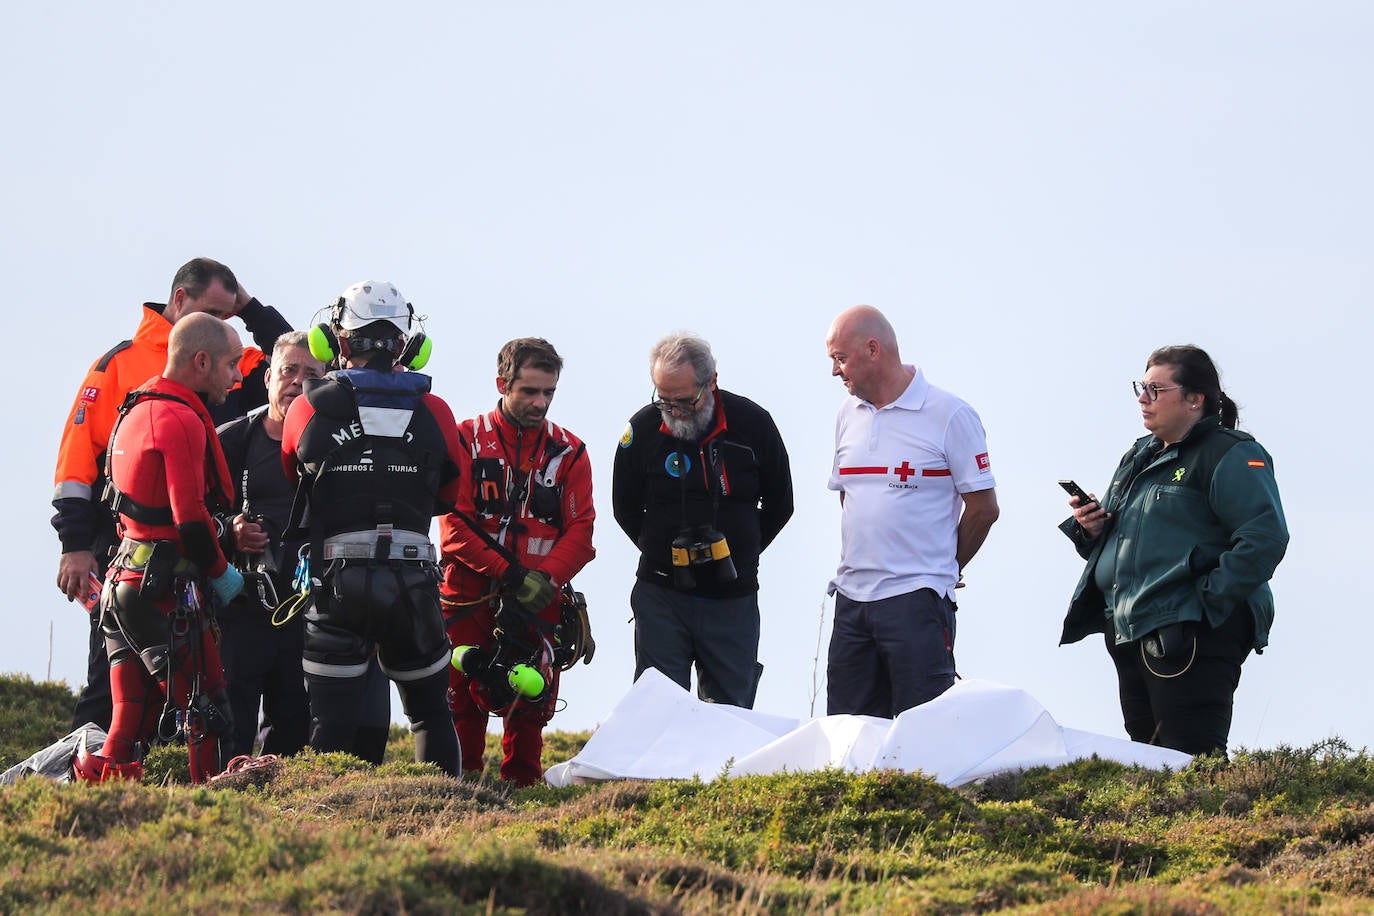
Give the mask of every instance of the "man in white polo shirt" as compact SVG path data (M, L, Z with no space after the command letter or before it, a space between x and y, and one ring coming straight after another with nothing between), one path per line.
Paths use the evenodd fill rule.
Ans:
M837 418L835 459L828 487L840 491L842 542L840 565L828 591L837 596L827 670L827 714L860 714L891 718L944 692L954 683L955 589L961 585L962 570L982 544L999 513L983 427L977 413L963 400L930 384L918 367L902 364L893 327L877 308L860 304L844 311L833 321L826 340L833 375L842 379L850 393Z

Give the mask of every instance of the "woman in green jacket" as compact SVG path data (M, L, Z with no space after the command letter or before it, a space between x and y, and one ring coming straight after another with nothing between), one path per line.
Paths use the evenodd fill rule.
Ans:
M1133 383L1148 435L1138 440L1121 460L1104 500L1069 498L1073 515L1060 526L1087 562L1066 614L1061 645L1101 631L1117 671L1125 727L1132 740L1162 745L1193 754L1225 753L1241 666L1251 649L1260 652L1267 645L1274 604L1268 582L1285 552L1288 534L1270 456L1250 435L1236 430L1237 406L1222 392L1216 367L1205 351L1193 346L1171 346L1150 354L1144 380Z

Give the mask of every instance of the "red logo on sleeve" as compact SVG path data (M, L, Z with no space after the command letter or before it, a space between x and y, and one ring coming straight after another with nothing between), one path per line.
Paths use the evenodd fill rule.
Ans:
M94 386L88 386L83 388L80 395L80 399L84 402L93 402L97 399L100 389Z
M987 473L990 469L990 463L988 453L984 452L975 456L975 460L980 473Z

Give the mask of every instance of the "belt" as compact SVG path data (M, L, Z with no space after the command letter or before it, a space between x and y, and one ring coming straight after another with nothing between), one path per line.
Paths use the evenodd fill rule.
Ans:
M174 541L141 541L130 538L124 538L119 545L115 558L115 563L125 569L139 571L145 569L153 556L154 550L158 545L168 545L179 553L181 547ZM198 570L195 564L184 556L179 557L171 572L176 575L186 575L195 574Z
M323 559L327 561L335 559L376 559L378 536L374 530L332 536L323 542ZM382 559L437 563L437 552L427 536L415 532L394 531L391 536L388 555Z

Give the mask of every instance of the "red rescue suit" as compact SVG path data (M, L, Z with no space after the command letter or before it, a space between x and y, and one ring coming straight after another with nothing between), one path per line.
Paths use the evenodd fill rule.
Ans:
M186 580L194 581L202 608L210 602L207 580L225 573L227 563L219 545L210 506L230 505L227 468L210 415L197 393L174 381L159 376L138 389L143 393L118 423L110 449L110 478L118 493L119 529L123 539L102 598L101 621L110 662L114 711L110 731L94 768L87 762L83 778L101 777L101 769L126 775L152 737L168 692L187 723L192 780L199 783L219 770L217 742L202 720L209 706L229 714L223 671L208 612L187 607L182 593ZM144 586L146 578L165 577L171 587L163 594ZM155 546L161 552L157 561L149 560Z
M594 516L590 462L580 439L549 421L529 429L518 428L499 408L461 424L460 492L455 504L458 511L473 520L518 558L520 565L546 573L557 588L569 582L595 555L592 540ZM440 543L445 572L441 590L449 639L454 646L470 645L491 649L495 643L495 615L500 599L492 596L512 563L480 538L465 522L450 513L440 519ZM547 697L535 706L518 700L504 716L502 778L524 787L542 779L542 730L555 713L559 671L555 668ZM469 677L450 669L450 704L466 770L481 771L488 716L472 696ZM556 599L538 615L550 631L559 621L561 607ZM535 640L543 634L531 630L516 637Z

